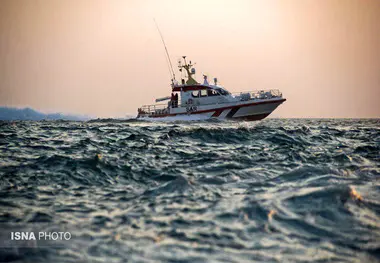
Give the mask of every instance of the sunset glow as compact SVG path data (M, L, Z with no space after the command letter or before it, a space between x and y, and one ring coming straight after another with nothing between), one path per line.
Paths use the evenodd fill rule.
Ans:
M181 55L186 55L196 63L198 82L202 73L217 77L224 86L231 91L263 89L280 89L288 101L277 110L273 117L380 117L380 51L380 0L348 0L302 1L290 0L248 1L114 1L82 0L77 1L17 0L2 0L0 6L0 106L30 107L47 112L65 112L104 117L121 117L127 115L135 115L139 105L153 103L154 98L170 95L170 77L161 40L155 26L153 18L157 21L163 34L174 65Z

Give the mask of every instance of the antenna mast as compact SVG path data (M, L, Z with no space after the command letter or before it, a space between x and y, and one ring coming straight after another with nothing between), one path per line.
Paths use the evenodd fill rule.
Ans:
M153 19L155 23L157 29L159 33L163 44L166 52L167 58L168 59L171 71L170 73L172 78L172 81L175 80L175 75L172 65L168 51L161 32L155 19Z

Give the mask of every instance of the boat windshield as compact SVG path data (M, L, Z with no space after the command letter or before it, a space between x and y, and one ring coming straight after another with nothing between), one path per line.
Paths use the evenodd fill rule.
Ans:
M228 95L231 94L227 91L223 89L219 88L215 90L222 95Z

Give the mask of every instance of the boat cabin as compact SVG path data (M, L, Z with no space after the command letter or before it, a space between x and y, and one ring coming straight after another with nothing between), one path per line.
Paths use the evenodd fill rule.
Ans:
M183 65L180 61L178 66L180 71L185 70L187 74L187 80L181 78L181 85L173 79L172 86L172 91L175 95L177 93L180 98L178 101L180 103L168 103L175 106L181 105L185 107L190 104L194 105L215 104L228 102L233 101L233 97L230 92L229 92L222 87L217 84L217 78L214 78L214 85L209 84L208 80L206 75L203 75L204 79L203 85L199 83L194 79L193 75L195 75L195 70L192 64L186 62L186 56L183 57L184 63Z
M168 102L164 104L146 105L138 109L139 116L158 117L203 111L210 111L210 109L228 105L230 106L247 101L259 99L269 99L283 96L278 90L265 91L247 92L233 95L217 83L217 78L214 78L214 84L209 83L206 75L202 75L204 79L202 84L197 82L193 76L195 75L195 70L191 61L187 64L186 56L183 56L184 65L180 60L178 65L180 73L184 70L186 72L187 80L181 77L181 83L178 83L173 72L173 77L171 85L172 89L171 96L156 99L156 103L166 101Z
M212 85L196 84L198 85L182 85L174 86L172 90L174 93L178 93L180 98L179 101L181 106L191 104L196 105L211 104L215 104L227 102L231 101L233 98L229 92L221 87L220 86Z

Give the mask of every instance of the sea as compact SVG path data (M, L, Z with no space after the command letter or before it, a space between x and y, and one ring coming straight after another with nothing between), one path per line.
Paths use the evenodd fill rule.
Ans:
M0 262L256 262L380 262L380 119L267 119L257 122L242 122L211 120L189 120L167 119L163 121L98 119L84 122L76 121L30 121L0 122ZM50 236L41 241L37 235L41 231L48 234L61 232L71 234L69 239L52 240ZM37 240L29 236L33 231ZM18 232L22 239L14 239Z

